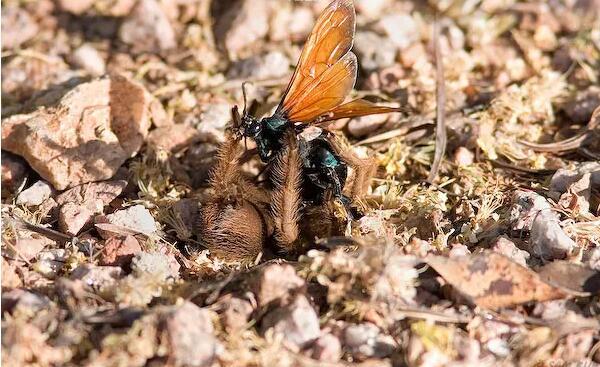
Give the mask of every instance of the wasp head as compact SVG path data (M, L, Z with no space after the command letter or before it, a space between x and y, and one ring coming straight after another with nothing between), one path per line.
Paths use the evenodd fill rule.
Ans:
M262 129L262 125L260 121L254 117L249 115L242 116L243 135L247 137L253 138L257 137L260 133Z

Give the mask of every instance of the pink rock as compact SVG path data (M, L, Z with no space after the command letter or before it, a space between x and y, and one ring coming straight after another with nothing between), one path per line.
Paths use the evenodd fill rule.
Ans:
M510 214L511 225L513 230L530 230L530 252L535 255L547 259L563 259L571 254L577 245L563 230L561 226L559 217L546 198L534 192L518 190L513 195L513 203L511 207Z
M110 6L99 6L94 9L94 13L105 16L110 17L122 17L126 16L130 13L137 2L136 0L111 0ZM71 0L62 0L67 1L71 2Z
M156 128L149 133L148 140L148 144L172 152L176 152L190 145L199 140L198 130L191 126L186 124L173 124L175 125Z
M301 42L305 40L313 27L315 19L313 12L308 7L284 7L277 3L277 8L275 11L270 23L269 39L273 41L280 41L289 40Z
M28 12L16 6L3 6L2 9L1 22L2 44L2 49L11 49L19 46L35 36L38 32L38 27L34 19L30 16Z
M572 309L577 309L577 306L570 300L553 300L542 302L537 302L532 310L532 314L544 320L557 320L560 318L564 318L569 316L568 314L573 313Z
M389 119L389 114L379 114L373 115L360 117L351 119L347 126L349 134L354 137L360 138L368 135L372 133L382 126Z
M186 302L179 306L172 306L161 310L161 318L169 345L167 352L170 360L174 361L174 365L191 366L211 366L216 356L218 343L213 334L214 329L212 324L210 311L201 308L190 302Z
M124 236L115 236L110 238L106 241L102 252L102 256L100 261L102 265L120 266L124 266L128 265L136 254L142 251L142 249L139 243L135 237L130 235L126 235Z
M215 26L215 36L218 42L223 45L230 55L234 57L243 49L267 35L269 28L269 6L267 0L241 0L234 6L229 7L221 16L217 17L217 22Z
M106 72L106 67L104 59L96 49L88 43L82 45L75 50L72 55L73 59L73 63L90 73L91 75L98 76L102 75Z
M540 25L535 31L533 39L536 46L544 51L551 51L555 49L558 45L558 41L555 32L549 27L545 25Z
M53 194L54 190L48 183L42 180L37 181L31 186L21 192L17 197L15 201L17 205L32 206L36 206L41 204Z
M122 76L111 76L78 85L63 96L56 104L46 108L41 108L30 114L12 116L2 120L2 145L4 149L24 157L30 164L32 168L59 190L89 182L107 179L113 176L125 160L135 155L143 143L153 118L151 106L155 100L141 85Z
M526 262L530 256L528 252L521 250L515 245L513 241L504 236L500 236L493 243L491 247L492 250L506 256L510 258L514 261L524 266L528 266Z
M566 336L564 340L564 348L560 348L557 357L567 362L578 363L585 360L586 357L594 344L594 330L584 330L582 331L572 333ZM590 361L589 364L594 363Z
M75 236L88 224L90 223L94 215L94 212L84 206L73 203L65 203L59 210L59 229L63 232L70 235Z
M419 39L419 31L417 22L408 14L394 13L383 16L376 25L376 29L381 29L385 35L387 35L392 42L401 50L406 48Z
M218 102L216 103L212 103L204 108L202 112L201 121L198 126L198 130L201 141L206 142L220 143L225 140L224 131L226 126L229 122L231 118L231 104Z
M452 244L452 247L449 252L448 256L452 258L455 258L469 255L471 253L468 248L468 247L462 244Z
M354 51L359 59L359 65L366 70L373 70L388 67L394 64L395 62L397 51L397 46L387 37L383 37L372 31L359 31L355 33L354 47Z
M397 347L393 338L387 335L382 334L378 327L368 321L360 324L350 325L345 329L343 337L344 345L352 354L353 358L360 361L371 357L380 358L388 357Z
M474 153L470 151L470 150L466 148L461 146L456 149L453 159L455 163L456 164L460 167L464 167L473 164L474 160Z
M574 168L570 169L566 168L562 168L557 170L551 179L550 186L550 190L556 192L563 193L567 191L571 185L582 179L585 174L590 174L589 182L592 186L596 186L600 185L600 162L583 162L577 164Z
M545 211L540 213L534 220L530 234L530 244L532 247L532 253L537 256L550 260L557 259L564 259L571 255L577 246L574 240L569 237L564 231L560 225L559 219L557 213Z
M117 284L117 280L121 278L123 274L121 267L107 266L99 266L88 264L83 264L75 268L71 274L71 280L80 280L90 289L98 292L102 292L111 288Z
M367 17L371 19L378 19L382 14L390 5L390 0L356 0L355 4L357 12L363 14Z
M558 202L559 205L572 211L576 215L585 215L589 212L590 206L590 200L592 187L591 182L591 173L585 173L580 179L569 186L566 192L562 194Z
M176 47L176 42L175 33L171 25L167 16L158 1L154 0L139 0L133 10L125 19L119 31L119 37L122 42L129 45L137 52L158 52L170 49Z
M3 198L8 196L15 192L23 183L27 172L27 164L22 158L2 150L1 155L1 180L2 196Z
M339 361L342 356L342 348L340 340L335 336L331 334L324 334L317 339L314 343L312 347L312 352L311 357L319 361L326 362L334 363Z
M406 68L411 68L416 62L427 60L427 54L425 48L422 43L414 43L408 47L400 53L400 58L402 65Z
M238 331L243 329L247 324L254 309L251 303L244 299L229 295L221 298L218 302L218 308L221 310L220 315L223 325L228 332Z
M291 73L289 66L290 66L290 61L281 51L272 51L266 54L254 56L235 62L231 67L227 75L229 78L242 79L267 79L283 77Z
M399 90L400 88L400 81L404 78L406 73L400 64L395 64L387 68L382 69L379 73L374 73L374 78L372 83L374 88L381 89L391 94Z
M65 82L70 78L75 76L68 68L67 64L59 57L47 54L43 60L39 58L21 57L12 58L2 63L2 81L1 86L2 92L12 100L18 102L23 102L27 101L27 106L37 106L30 98L40 91L55 85ZM11 109L9 108L7 102L7 109Z
M534 192L518 190L513 193L512 204L510 214L510 219L512 223L512 231L531 230L534 221L539 214L545 212L552 212L552 208L546 198Z
M181 266L177 260L177 259L173 250L170 246L164 245L163 245L159 247L158 252L166 257L166 259L169 269L171 273L174 277L178 277Z
M170 278L179 278L179 269L180 265L177 262L173 254L169 253L165 245L157 251L153 252L140 252L133 257L131 266L134 273L138 276L142 274L151 274L158 279L166 280Z
M58 0L58 4L61 9L68 12L78 15L83 13L93 6L95 0Z
M295 270L290 264L271 264L260 269L258 274L256 274L251 282L250 288L256 295L259 307L263 307L278 299L287 299L292 292L302 289L306 286L305 281L297 275Z
M97 226L102 237L106 239L116 235L127 234L140 234L138 233L149 235L153 233L158 229L155 221L148 209L141 205L136 205L124 209L118 210L111 214L104 216L98 216L94 219L96 223L108 223L114 225L114 228L102 228L101 226Z
M102 207L107 205L121 194L127 185L127 181L123 180L115 180L113 181L105 181L85 184L74 187L60 194L56 198L56 202L61 205L68 203L72 203L93 207Z
M408 244L405 248L406 253L415 255L419 257L424 257L429 253L433 251L433 248L429 241L423 240L415 236L413 236Z
M12 262L7 261L4 257L2 257L1 274L1 283L2 289L9 289L16 288L22 286L22 281L17 273L17 269L16 265Z
M54 244L54 241L48 239L42 236L34 235L34 237L24 238L18 238L15 243L13 248L7 248L7 253L12 255L15 259L23 259L29 261L33 259L47 246Z
M274 333L279 334L283 337L285 343L292 349L298 350L306 346L319 337L320 329L318 316L306 297L300 293L292 301L289 305L275 309L266 315L263 320L263 332L273 327Z

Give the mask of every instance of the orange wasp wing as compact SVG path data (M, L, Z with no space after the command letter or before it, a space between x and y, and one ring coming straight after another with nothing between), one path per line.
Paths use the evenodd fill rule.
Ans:
M351 52L349 52L323 74L319 79L314 82L314 87L306 88L306 93L299 97L299 103L292 108L287 114L289 119L296 122L310 122L343 102L346 96L353 88L357 72L357 63L356 56Z
M405 108L399 108L383 106L379 106L364 99L356 99L338 106L332 110L318 117L314 122L319 123L346 118L357 117L370 115L405 111Z
M352 0L334 0L320 15L303 49L296 69L276 113L285 115L293 121L310 121L341 104L354 85L356 78L357 63L356 56L349 51L352 46L355 27L355 13Z

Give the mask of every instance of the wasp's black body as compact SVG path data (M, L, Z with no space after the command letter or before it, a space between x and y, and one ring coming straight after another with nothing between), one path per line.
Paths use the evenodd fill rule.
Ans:
M327 190L331 189L335 198L339 199L345 204L350 202L342 193L347 175L347 165L334 151L328 141L326 132L322 131L318 136L308 139L299 136L299 148L302 161L304 177L309 179L303 182L303 196L305 201L319 203L323 201ZM295 128L293 122L287 118L277 114L260 120L248 115L243 117L243 132L244 136L251 138L256 142L258 153L263 162L267 163L282 149L285 132Z
M271 158L279 152L282 147L282 142L285 132L292 127L292 123L286 117L275 114L275 115L259 120L249 115L243 116L243 135L254 140L257 146L258 154L263 162L269 162Z

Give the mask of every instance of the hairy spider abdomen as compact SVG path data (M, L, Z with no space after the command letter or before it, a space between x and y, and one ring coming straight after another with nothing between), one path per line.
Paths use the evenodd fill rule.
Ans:
M263 249L267 234L267 226L261 212L249 201L244 200L239 204L223 204L216 202L210 202L202 206L200 213L200 221L198 231L198 237L211 254L225 261L238 261L244 263L250 263L255 261Z

